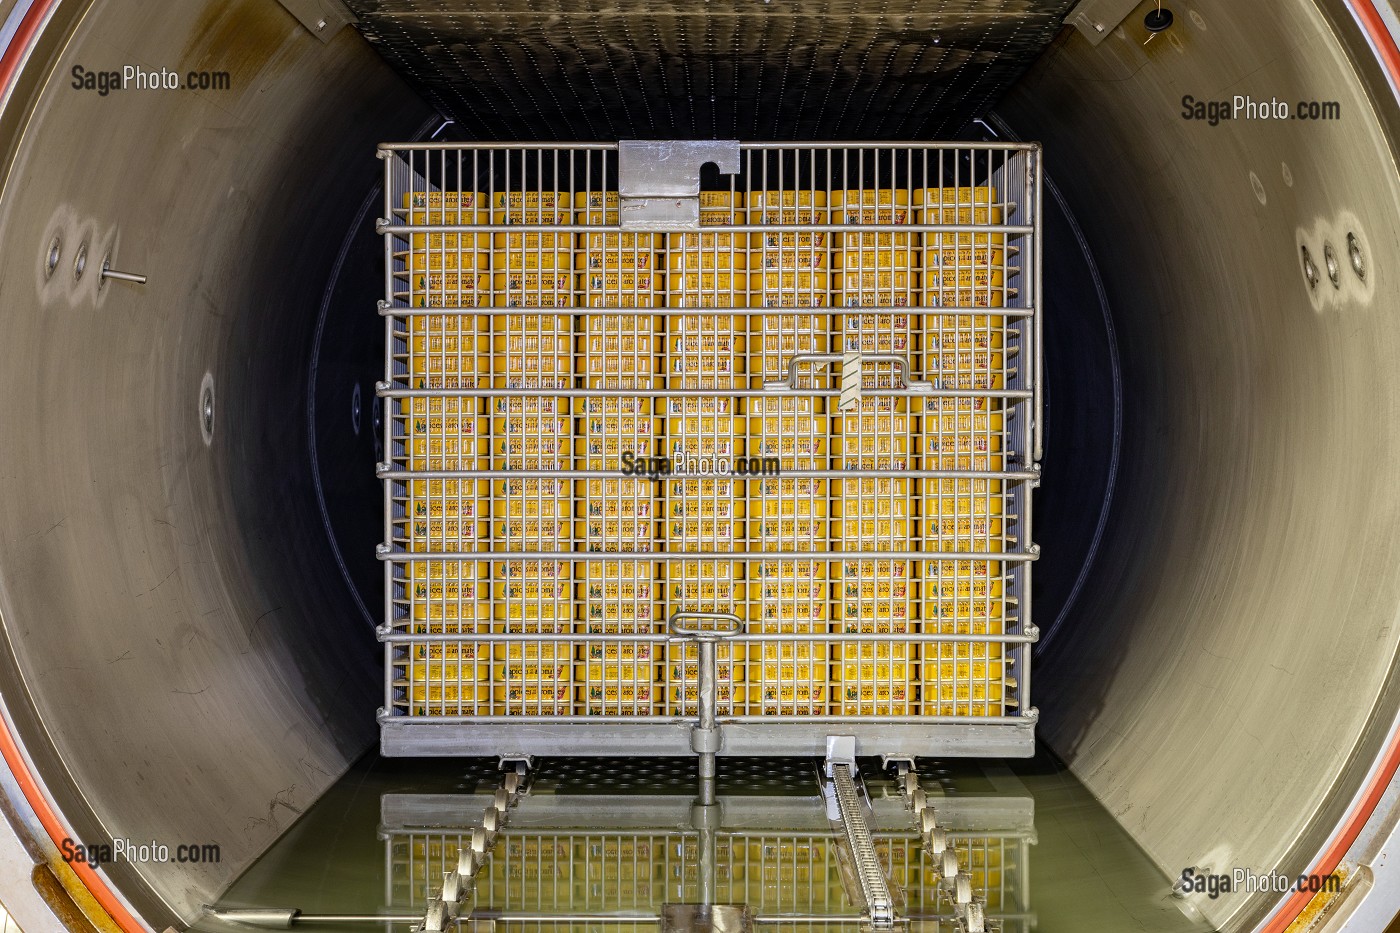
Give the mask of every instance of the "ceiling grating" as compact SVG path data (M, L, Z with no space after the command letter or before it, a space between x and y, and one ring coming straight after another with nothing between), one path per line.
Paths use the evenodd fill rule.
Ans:
M935 139L952 137L972 118L987 111L1060 30L1072 0L785 0L481 0L348 0L361 32L389 63L455 124L460 138L491 140L613 140L621 138L858 139Z

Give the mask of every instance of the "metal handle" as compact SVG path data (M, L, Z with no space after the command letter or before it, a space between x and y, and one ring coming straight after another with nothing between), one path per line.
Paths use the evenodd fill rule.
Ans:
M797 388L797 365L804 363L825 363L842 362L846 357L842 354L801 353L790 356L785 376L778 380L765 381L762 386L765 391L778 392L790 391ZM930 393L935 388L932 382L910 379L910 367L908 361L902 356L892 353L861 353L858 358L860 362L890 363L894 365L897 375L909 393Z
M110 258L104 259L100 275L102 279L115 279L143 285L147 283L147 277L142 274L121 271L115 270L110 267Z
M675 636L693 638L707 641L739 635L743 630L743 619L732 613L689 611L681 610L671 615L668 620L668 631ZM686 626L679 622L683 619L691 619L715 622L728 622L731 626L727 629L704 629Z

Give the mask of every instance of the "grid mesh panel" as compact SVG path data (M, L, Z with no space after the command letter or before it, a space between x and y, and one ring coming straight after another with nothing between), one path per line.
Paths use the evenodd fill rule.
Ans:
M528 832L508 830L498 838L476 881L474 910L508 915L642 913L658 912L663 903L694 903L700 898L700 836L691 832ZM839 839L829 833L719 832L716 842L714 903L746 904L766 920L764 930L785 915L844 919L854 928L860 924L860 908L848 898L838 862ZM1018 833L955 832L947 840L988 914L1008 932L1031 929L1028 899L1028 837ZM386 833L387 900L393 908L421 909L440 888L443 874L457 865L457 854L470 837L454 832L400 829ZM913 834L875 833L874 851L907 915L921 922L952 922L955 907L940 874L940 863ZM656 924L612 922L609 926L635 928L635 933L654 933ZM591 924L541 924L541 929L585 931ZM797 924L816 933L837 926L830 921Z
M699 646L668 637L667 619L678 613L733 613L742 630L717 646L719 714L732 719L1027 722L1028 718L1030 510L1039 361L1036 344L1038 226L1036 148L1021 145L744 146L740 173L701 193L700 232L640 233L619 227L615 146L386 147L385 424L386 717L412 721L672 719L698 712Z
M640 1L568 3L515 0L467 5L449 0L347 0L365 36L383 57L474 139L756 138L761 139L947 139L972 117L983 114L1055 36L1072 2L1061 0L946 0L942 2L830 0L803 3L714 0L700 10L693 4L660 4Z

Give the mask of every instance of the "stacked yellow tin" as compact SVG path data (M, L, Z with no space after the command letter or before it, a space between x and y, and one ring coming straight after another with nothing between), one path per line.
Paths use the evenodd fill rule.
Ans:
M743 546L743 483L726 475L744 448L744 432L733 397L726 394L741 386L744 372L745 317L731 310L748 306L747 250L743 235L730 232L668 234L668 305L673 308L695 308L697 313L673 314L667 318L666 387L673 390L714 392L706 395L672 395L667 398L665 459L672 474L663 477L664 531L668 552L695 552L695 559L669 560L664 567L668 611L743 613L743 564L735 560L697 556L707 552L731 553ZM667 711L692 715L698 710L698 657L695 643L668 645L665 678ZM719 643L719 708L724 713L743 712L743 650ZM700 193L701 226L720 226L742 221L742 196L726 192Z
M658 259L665 245L660 233L638 232L599 231L578 234L574 261L581 304L590 307L645 308L661 306L664 294L663 277ZM574 199L577 222L587 225L616 227L618 223L618 193L614 191L576 192Z
M750 511L749 552L819 552L829 550L828 481L823 478L780 475L793 470L815 471L828 469L828 422L822 397L758 397L749 401L748 430L749 468L758 467L759 478L748 480ZM828 710L829 656L827 643L782 637L828 632L828 575L826 562L820 559L776 558L750 562L758 577L749 584L750 601L759 610L756 618L750 617L749 633L775 636L749 648L748 699L765 714L822 715Z
M1006 233L970 229L953 232L935 232L924 235L922 282L924 305L931 307L1003 307L1007 296L1005 277ZM954 224L972 227L1001 225L1005 222L1004 207L996 201L996 189L989 186L927 188L916 190L914 200L916 221L921 224ZM974 322L980 319L969 316L967 321ZM985 327L986 318L980 320Z
M723 310L748 307L747 244L743 234L727 232L669 234L668 251L668 304L674 308L719 309L714 313L673 315L668 318L667 359L668 388L730 390L740 387L745 370L746 316ZM743 222L742 195L729 192L702 192L700 196L700 225L717 226ZM693 405L702 399L676 399L684 412L688 404L697 413L703 413ZM719 399L703 399L712 407Z
M839 693L834 707L843 715L901 715L915 712L915 698L912 686L916 653L908 642L861 641L859 635L911 634L918 600L912 559L878 557L880 551L914 551L915 498L912 480L897 475L909 467L915 420L908 412L904 397L877 396L860 400L855 410L843 411L835 419L836 435L833 439L833 464L844 470L858 470L867 475L842 479L833 501L833 535L843 552L861 552L862 558L842 560L838 597L840 631L855 636L841 645L841 656L833 661Z
M495 232L493 239L493 304L499 307L571 307L574 303L573 252L571 234L551 231L521 232ZM497 225L551 225L572 224L573 218L568 193L550 191L496 192L492 197L491 221Z
M579 234L575 259L581 300L590 309L617 309L585 314L581 346L587 387L592 391L583 406L584 468L626 474L661 448L662 433L653 398L617 392L658 389L664 319L644 311L658 304L660 280L655 251L662 246L659 235L599 231ZM574 674L579 712L588 715L650 715L661 698L656 684L660 654L651 642L587 641L582 643ZM655 551L656 524L659 519L654 483L643 475L590 477L575 484L585 512L578 535L590 553ZM589 634L649 634L656 628L656 568L651 560L593 560L582 566L579 598ZM579 221L589 225L617 225L617 192L576 194Z
M828 353L826 313L812 310L830 305L829 233L809 229L755 233L750 235L750 289L752 306L780 310L750 316L750 370L756 383L781 379L788 374L795 354ZM825 191L803 190L758 191L751 194L747 220L753 225L827 225L831 220Z
M402 661L396 661L396 675L406 692L410 715L471 715L489 712L491 693L489 686L489 651L472 641L414 643ZM485 561L411 561L404 568L410 634L475 634L478 626L486 627L490 620L489 566Z
M1006 610L1001 562L978 559L921 561L922 630L967 636L970 640L924 646L921 666L921 710L928 715L1001 715L1009 677L1003 645L976 637L1004 634ZM992 186L927 188L914 194L920 222L970 225L973 229L925 235L921 273L924 302L931 307L1003 308L1009 295L1006 234L974 228L1005 223L1005 215ZM1005 323L1003 317L972 312L926 315L919 360L925 376L941 388L979 392L1006 387ZM1003 483L995 479L964 477L924 481L919 526L925 551L995 553L1004 549ZM919 448L926 469L996 471L1003 470L1004 413L998 401L972 395L923 400Z
M573 387L575 341L572 312L543 314L542 308L569 308L574 304L572 243L567 233L543 232L497 232L493 240L495 275L493 304L532 310L495 316L495 383L498 388L540 390L538 395L498 396L493 421L493 467L498 470L561 471L572 469L574 453L573 414L569 400L554 391ZM571 631L574 612L571 563L565 558L498 560L494 567L493 588L497 632L542 635L542 639L493 643L493 698L511 713L564 714L573 713L572 658L568 643L548 639ZM573 550L574 515L569 481L557 477L521 476L495 481L496 516L493 531L493 551L568 552ZM551 191L499 192L493 199L492 223L535 225L568 224L573 220L566 194Z
M834 285L837 304L846 307L907 307L917 305L917 234L881 231L840 232L833 251ZM907 225L910 221L907 191L902 189L858 189L832 191L832 222L848 225ZM845 337L860 336L863 332L850 325L860 323L860 317L845 315L842 329ZM892 352L884 346L887 340L874 342L866 352ZM887 323L883 331L908 332L907 319L903 327L891 328Z
M669 397L665 453L671 473L665 477L665 535L667 552L732 553L743 546L743 483L732 478L731 470L736 458L742 457L745 438L741 419L732 414L732 398L723 395L683 396ZM733 559L700 558L668 561L668 611L732 612L742 599L742 564ZM666 697L672 709L693 709L699 679L699 663L694 642L667 646ZM720 643L721 710L742 699L743 651ZM715 371L702 370L679 380L707 388L732 379ZM720 354L708 358L717 371L722 365Z
M661 317L626 310L585 315L584 354L588 389L602 390L584 403L583 433L586 469L625 472L654 454L662 444L661 424L652 397L604 394L621 390L658 388L660 380L656 375L664 326ZM653 642L587 641L582 644L575 673L578 712L587 715L649 715L655 712L661 694L656 684L660 654ZM641 476L594 477L575 483L586 513L580 536L589 552L653 552L659 511L653 481ZM589 634L647 634L656 630L657 569L652 561L596 560L584 564L580 596ZM644 298L635 291L640 279L653 277L650 255L602 248L612 243L594 243L580 251L590 269L579 274L600 277L587 285L589 307L643 307L655 300L649 285Z
M833 291L835 303L844 308L906 308L919 304L916 234L887 231L840 232L833 253ZM838 320L843 350L872 354L893 354L912 364L911 353L915 348L919 321L904 310L888 311L843 311ZM907 225L910 221L908 191L901 189L833 190L833 221L848 225ZM889 361L874 361L863 364L862 384L865 389L898 387L896 364Z
M731 613L743 616L744 588L743 562L731 559L697 557L668 560L665 564L665 599L668 612ZM697 715L699 706L699 669L697 644L689 642L668 644L664 674L666 711L673 715ZM721 715L745 712L744 648L721 641L717 646L717 710ZM725 624L692 618L685 623L694 628L727 628ZM668 544L668 551L701 550L697 547Z
M750 252L749 268L762 272L828 269L830 237L826 231L806 229L752 233L749 238ZM748 205L748 221L751 225L814 226L828 225L831 221L826 191L807 189L762 190L751 193Z
M493 643L493 699L513 713L566 714L573 712L571 652L567 643L548 638L571 632L574 612L571 563L564 557L506 560L498 553L493 575L494 631L543 636L538 640L515 640ZM518 476L495 481L495 519L493 550L497 552L571 552L574 516L568 481L554 477ZM574 434L567 398L512 396L497 399L499 412L493 421L494 468L505 471L557 471L571 468Z
M587 375L586 384L592 392L581 406L584 467L591 471L606 471L630 475L587 478L576 483L576 491L586 507L578 535L589 552L648 552L654 550L656 513L654 503L656 491L652 480L635 472L661 449L663 438L660 419L654 415L655 401L646 395L619 394L640 390L653 390L661 384L658 374L618 364L617 357L627 354L654 368L657 355L649 351L643 359L639 347L650 350L662 325L658 317L625 314L619 320L612 314L585 315L586 363L600 373Z
M488 234L420 233L408 234L406 250L396 250L394 254L394 295L413 307L470 307L490 304L490 238ZM411 225L468 225L489 223L490 216L480 192L405 192L403 218Z
M404 366L412 389L467 390L490 385L491 355L489 320L485 315L440 313L407 314L395 320L394 355ZM490 303L489 234L409 233L405 248L394 253L395 296L412 307L473 307ZM476 470L490 467L488 423L477 397L410 397L395 402L395 436L401 440L410 470ZM416 634L472 634L477 623L489 622L489 575L486 562L423 560L401 566L394 600L405 607L407 631ZM489 485L483 481L419 479L405 483L398 534L405 549L413 552L484 551L489 537ZM471 714L491 696L476 683L488 673L471 643L417 644L396 661L398 683L404 688L411 714ZM468 225L489 223L489 213L479 192L406 192L401 216L412 225Z
M411 314L397 319L396 351L406 364L408 384L413 388L448 391L477 388L489 372L489 346L484 335L486 317L481 315ZM490 460L487 420L480 413L480 401L469 396L415 397L398 400L395 433L402 445L409 470L474 470L487 468ZM410 552L483 550L489 535L490 508L484 485L469 481L419 480L407 482L403 512L398 521L403 547Z
M467 552L485 549L490 530L490 508L484 484L476 481L414 479L408 483L404 513L400 520L405 551L416 552ZM451 414L414 413L401 417L406 458L410 470L447 471L486 469L490 461L486 418L476 413L476 399L441 398ZM431 400L416 397L411 403L423 403Z
M967 641L924 645L921 669L922 711L929 715L1002 715L1005 686L1011 682L1002 643L978 640L978 636L1004 635L1007 609L1000 561L965 559L921 561L922 631L969 637ZM1002 480L961 476L955 479L932 479L924 481L920 523L924 548L928 551L994 553L1004 550L1005 501ZM926 399L918 445L926 469L994 472L1004 470L1004 416L999 408L975 407L970 399ZM973 361L1001 355L994 351L960 349L939 353L939 359L954 353ZM991 385L994 381L984 367L971 373L980 383Z
M749 248L747 235L741 233L725 232L669 233L667 248L669 272L718 272L741 271L748 269ZM722 191L704 191L699 194L700 227L726 226L745 222L743 193Z

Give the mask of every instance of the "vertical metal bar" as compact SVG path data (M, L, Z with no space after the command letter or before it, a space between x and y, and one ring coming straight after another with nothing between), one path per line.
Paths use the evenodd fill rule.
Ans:
M717 695L716 690L717 672L716 641L712 638L700 638L698 649L699 666L698 709L698 731L705 734L702 739L706 744L696 748L698 754L699 800L702 805L713 805L716 801L716 750L710 744L715 733L717 721Z
M386 223L393 223L394 170L398 157L392 152L381 150L380 155L384 165L382 215ZM393 656L397 649L391 642L384 645L384 711L386 715L394 715L394 696ZM393 234L386 232L383 237L384 267L384 304L392 308L394 291ZM385 399L380 402L383 460L392 462L393 454L391 443L394 406L399 403L392 399ZM386 479L382 481L382 547L388 547L393 538L391 489L394 481ZM384 319L385 337L384 360L384 381L392 381L394 374L393 360L395 317L387 314ZM393 579L400 570L386 563L384 593L384 624L392 625L394 618L393 595L394 590Z

